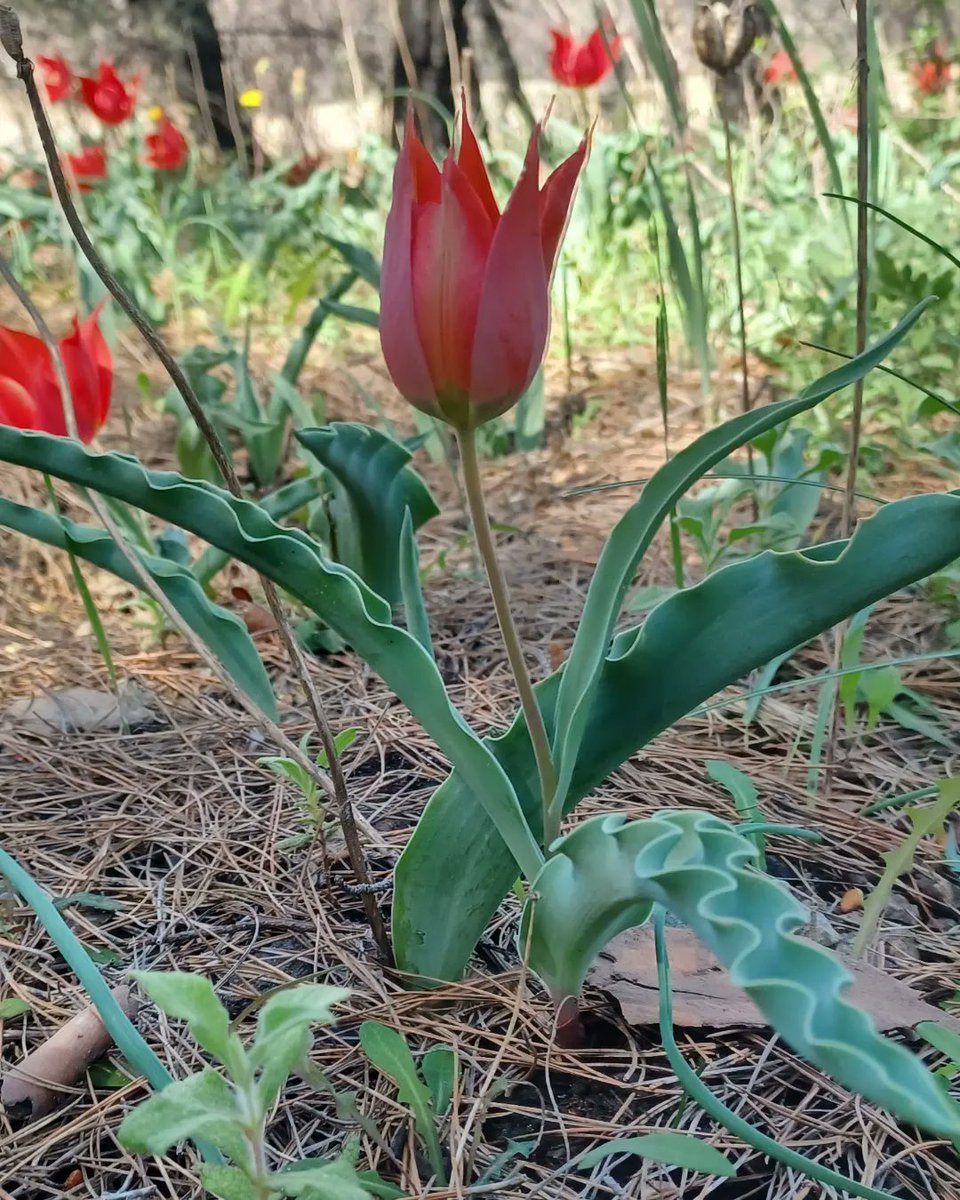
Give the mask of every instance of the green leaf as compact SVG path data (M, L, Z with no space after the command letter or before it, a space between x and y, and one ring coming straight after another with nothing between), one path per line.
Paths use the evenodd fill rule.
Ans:
M930 494L888 504L858 526L851 541L784 553L767 552L720 569L699 584L664 600L640 627L619 634L605 659L566 807L567 812L623 761L711 696L783 652L797 646L882 597L934 572L960 556L960 496ZM459 978L475 943L518 874L493 825L470 804L469 794L455 771L432 797L396 868L393 925L398 964L402 970L434 980ZM537 771L524 723L519 714L507 733L487 743L509 775L530 822L538 820ZM536 686L537 695L548 729L552 729L560 676L558 672Z
M400 561L401 531L406 511L410 512L414 531L440 512L420 475L410 465L411 453L385 433L368 426L337 421L325 428L299 431L297 440L327 468L333 478L333 496L329 508L335 538L336 558L357 573L370 587L392 605L400 600Z
M410 1106L418 1133L425 1146L434 1171L440 1181L446 1182L441 1150L435 1127L430 1093L421 1080L407 1042L398 1032L378 1022L366 1021L361 1024L359 1031L360 1042L365 1054L376 1067L397 1085L399 1102Z
M228 675L272 719L277 720L276 700L265 668L248 631L240 618L210 601L189 570L173 561L130 548L177 612L219 661ZM106 530L78 524L69 519L0 497L0 524L74 555L110 572L137 589L141 586L139 578Z
M736 1173L736 1167L718 1150L695 1137L671 1132L664 1132L639 1136L614 1139L583 1155L572 1164L576 1170L588 1170L610 1157L621 1154L630 1154L666 1165L718 1176L733 1177Z
M960 1035L934 1021L926 1021L916 1025L915 1032L947 1058L952 1065L960 1068Z
M205 1190L221 1200L260 1200L261 1193L257 1187L239 1167L213 1164L200 1164L200 1179Z
M706 765L708 776L728 791L733 799L738 813L744 822L757 822L763 820L763 815L759 807L757 789L749 777L727 762L720 760L707 760ZM766 870L763 833L755 833L749 836L756 849L760 868Z
M367 250L357 244L345 242L320 232L320 239L338 252L346 265L360 278L378 290L380 285L380 265L374 256Z
M410 510L406 509L402 526L399 560L399 575L400 589L407 628L431 657L435 659L429 620L422 589L419 565L419 553Z
M353 1165L347 1158L327 1162L318 1162L314 1160L302 1160L281 1171L276 1178L281 1186L283 1195L302 1198L302 1200L368 1200L371 1192L357 1174Z
M306 1027L316 1024L329 1025L334 1023L336 1019L332 1006L345 1002L351 994L348 990L319 984L303 984L293 987L280 989L272 994L260 1010L255 1039L250 1051L251 1060L259 1064L270 1055L272 1039L286 1034L292 1029Z
M433 1047L425 1053L421 1061L421 1072L429 1090L434 1113L438 1116L442 1116L450 1106L457 1076L457 1057L450 1047L439 1045Z
M25 1013L31 1011L32 1004L18 997L10 997L5 999L0 999L0 1021L12 1019Z
M27 466L123 500L202 537L274 580L345 639L397 695L466 780L473 796L467 803L478 803L490 814L526 876L534 876L543 856L522 814L515 791L499 763L451 703L437 665L413 636L392 624L390 606L348 569L325 559L316 543L303 530L279 528L259 507L205 482L184 480L172 472L151 472L127 455L94 453L72 440L0 426L0 460Z
M555 852L532 885L538 900L526 906L519 941L530 948L530 965L543 979L555 1000L578 994L591 962L613 935L647 919L654 903L660 903L686 923L726 967L734 984L745 989L778 1033L805 1059L852 1090L922 1128L951 1137L960 1135L960 1111L918 1059L902 1046L879 1035L866 1015L842 998L853 977L828 951L794 933L810 919L807 911L781 884L753 869L757 852L751 843L726 822L703 812L670 810L647 820L629 822L621 815L592 818L558 841Z
M798 397L741 414L702 435L657 470L639 498L615 526L606 543L590 585L574 642L560 685L553 742L558 778L553 807L562 809L573 776L604 661L626 593L641 560L662 523L690 486L728 455L766 431L807 410L864 376L907 335L931 301L916 306L897 326L855 359L845 363L802 391Z
M517 403L514 422L516 450L522 453L538 449L543 445L545 416L544 405L545 392L543 367L541 365L528 387Z
M347 292L357 279L357 274L351 270L337 282L326 295L318 300L313 310L287 354L281 373L284 379L291 385L296 384L308 357L311 348L320 330L331 312L331 304L337 301Z
M98 1089L109 1090L118 1089L124 1087L132 1081L129 1071L125 1071L113 1066L108 1060L104 1059L92 1064L88 1070L88 1075L91 1085Z
M310 477L295 480L262 498L259 502L264 511L274 520L279 521L316 500L318 496L318 482L315 478ZM210 546L203 553L192 568L193 575L202 586L206 587L215 575L229 563L229 555L214 546Z
M142 1102L126 1116L118 1131L118 1139L125 1149L142 1154L161 1155L171 1147L187 1139L201 1137L211 1142L235 1161L245 1161L246 1145L241 1129L242 1114L228 1084L216 1070L208 1068L183 1080L170 1084L161 1092Z
M210 981L202 976L184 972L132 971L131 975L147 995L167 1016L187 1022L193 1037L200 1047L230 1069L244 1056L243 1046L238 1036L230 1031L229 1014L218 998Z

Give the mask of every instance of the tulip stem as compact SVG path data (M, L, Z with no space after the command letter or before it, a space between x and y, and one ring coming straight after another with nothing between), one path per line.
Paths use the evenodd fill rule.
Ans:
M537 763L541 789L544 835L545 839L551 827L548 817L550 804L556 789L556 774L547 733L536 698L511 610L508 586L501 569L490 524L483 492L475 432L460 430L457 436L465 492L477 545L485 570L507 657L513 674Z

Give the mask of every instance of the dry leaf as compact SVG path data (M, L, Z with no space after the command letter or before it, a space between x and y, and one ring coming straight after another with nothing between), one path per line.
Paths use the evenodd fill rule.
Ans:
M768 1023L747 994L731 983L725 969L688 929L671 927L666 929L671 969L674 1024L687 1028L743 1026L764 1026ZM617 1000L626 1021L631 1025L658 1024L658 981L652 928L648 925L622 933L605 948L588 975L588 983L611 994ZM927 1002L906 984L867 964L845 962L855 981L844 997L868 1012L881 1031L910 1027L924 1020L935 1020L960 1034L960 1021Z

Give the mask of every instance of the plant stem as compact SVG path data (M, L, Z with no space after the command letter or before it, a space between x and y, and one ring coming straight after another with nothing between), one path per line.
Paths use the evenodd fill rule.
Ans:
M741 400L742 412L748 413L752 406L749 383L746 324L743 281L741 240L735 178L733 168L733 155L730 122L724 114L723 119L726 174L728 184L739 320L740 344ZM756 489L753 450L749 442L746 447L749 473L751 480L751 505L754 524L759 521L759 507Z
M536 760L540 781L544 830L544 845L549 845L559 831L550 828L555 822L550 819L550 806L556 787L556 775L547 733L524 659L521 645L511 611L508 587L500 566L485 504L474 430L458 431L457 439L463 474L464 487L477 545L485 570L507 657L514 677Z

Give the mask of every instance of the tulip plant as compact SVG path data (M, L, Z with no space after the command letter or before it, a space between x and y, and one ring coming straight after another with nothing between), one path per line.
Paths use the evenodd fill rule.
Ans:
M392 914L397 966L424 985L460 977L484 928L520 875L526 897L517 944L555 1001L558 1040L575 1044L579 1030L577 997L592 959L615 934L670 909L707 943L788 1043L823 1071L912 1123L946 1137L960 1137L960 1112L918 1058L877 1033L866 1016L844 998L850 975L827 951L795 935L805 912L785 888L760 871L752 833L701 811L668 810L636 822L613 812L563 830L563 821L615 768L713 694L877 600L923 578L960 556L960 494L922 495L884 505L846 540L741 560L666 598L639 627L618 629L621 608L646 550L685 492L725 458L866 375L915 327L927 305L922 303L866 351L786 400L744 413L705 433L663 466L615 526L597 565L570 655L560 670L533 684L516 630L484 503L475 439L477 428L517 402L542 362L548 340L550 279L590 139L541 183L537 130L517 185L501 212L469 123L462 118L459 150L438 169L409 122L397 164L383 257L380 330L385 361L400 392L414 405L450 424L457 439L472 520L518 694L519 711L505 734L482 738L453 704L434 658L410 519L399 526L404 627L394 622L393 605L347 566L330 562L306 531L280 527L263 507L210 484L148 469L127 455L92 452L75 440L0 425L0 457L118 499L182 527L271 578L336 631L404 702L452 765L451 774L431 799L397 865Z

